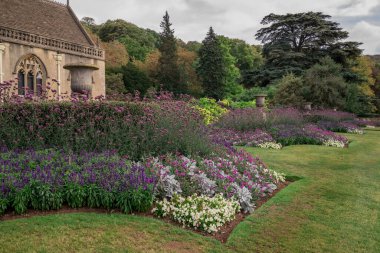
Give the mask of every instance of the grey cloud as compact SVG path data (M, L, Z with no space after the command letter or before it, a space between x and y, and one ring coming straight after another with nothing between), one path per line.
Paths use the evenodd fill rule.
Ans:
M351 8L361 3L359 2L362 0L351 0L349 1L346 2L348 3L344 3L338 6L337 8L342 10Z
M331 15L333 20L341 23L343 28L351 33L350 40L362 41L366 53L375 53L380 54L380 48L379 44L380 38L379 32L380 26L380 1L372 0L365 1L361 0L320 0L316 1L294 0L266 0L262 1L242 0L105 0L71 0L71 5L80 18L84 16L94 17L98 23L111 19L122 18L143 27L159 31L159 24L165 11L168 10L171 16L177 36L185 41L194 40L200 41L204 38L209 26L213 26L217 33L246 40L250 43L260 43L254 40L255 33L261 28L260 22L263 17L271 12L276 13L285 13L307 11L321 11ZM366 29L364 34L361 28ZM64 2L67 0L58 0Z

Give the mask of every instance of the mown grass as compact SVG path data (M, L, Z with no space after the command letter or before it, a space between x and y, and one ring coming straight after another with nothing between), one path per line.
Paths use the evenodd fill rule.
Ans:
M279 193L237 227L225 245L219 242L154 219L116 214L109 215L101 214L67 214L0 222L0 252L230 252L380 252L380 131L368 130L365 135L347 135L352 141L349 149L330 148L321 146L291 146L279 151L248 148L247 150L260 157L273 169L301 178Z

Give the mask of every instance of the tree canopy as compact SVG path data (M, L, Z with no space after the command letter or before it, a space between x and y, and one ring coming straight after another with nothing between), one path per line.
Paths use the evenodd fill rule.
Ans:
M121 19L115 20L109 20L100 26L98 34L102 41L107 42L113 41L117 40L123 44L126 48L132 61L137 60L144 61L147 55L156 48L159 43L159 35L155 32L151 30L141 28L133 24L128 22Z
M331 16L318 12L306 12L302 13L281 15L271 14L263 18L261 24L265 26L257 32L256 38L264 44L263 53L266 58L266 70L274 71L272 79L280 78L288 72L292 72L296 74L300 74L323 58L328 56L338 63L345 67L353 59L359 56L362 52L359 48L361 43L345 41L348 37L348 32L344 31L337 22L330 21Z

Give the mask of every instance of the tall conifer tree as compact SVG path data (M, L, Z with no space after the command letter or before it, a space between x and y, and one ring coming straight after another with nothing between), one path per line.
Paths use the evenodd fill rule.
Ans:
M174 29L171 28L170 18L168 12L166 12L161 23L162 32L160 33L161 43L159 49L161 55L159 61L158 77L165 90L171 91L177 94L184 93L186 88L181 85L180 80L180 71L178 65L177 43L174 34Z
M217 99L222 99L225 95L227 74L225 68L224 53L219 39L215 33L211 26L205 39L203 40L201 49L199 51L199 63L197 68L197 72L202 81L203 86L205 95Z

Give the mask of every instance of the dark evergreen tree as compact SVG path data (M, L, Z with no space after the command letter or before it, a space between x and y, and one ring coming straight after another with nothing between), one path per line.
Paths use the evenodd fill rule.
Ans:
M161 23L162 32L160 33L161 43L159 47L159 50L161 54L159 61L158 74L158 78L160 82L164 89L176 93L174 94L186 93L185 85L181 85L180 70L178 64L177 41L174 35L174 31L171 27L170 18L167 11Z
M202 82L204 90L205 95L217 99L221 99L225 96L226 86L227 72L225 71L226 67L225 65L223 48L221 47L221 43L219 39L211 26L210 29L206 37L203 41L202 46L199 51L199 61L197 69L197 72Z
M257 31L256 38L264 44L263 52L266 59L266 63L261 76L269 77L265 84L281 77L285 74L291 72L300 76L307 69L317 63L323 58L327 56L331 58L337 63L348 69L350 61L362 54L359 48L360 43L345 41L348 37L348 33L341 28L339 24L330 20L331 16L318 12L301 13L281 15L271 14L267 16L262 20L261 24L267 26ZM260 77L260 73L253 75L254 80Z
M134 93L135 91L139 91L144 96L147 91L147 90L153 86L153 83L145 73L137 68L133 63L129 62L129 63L121 68L121 71L125 88L129 93Z

